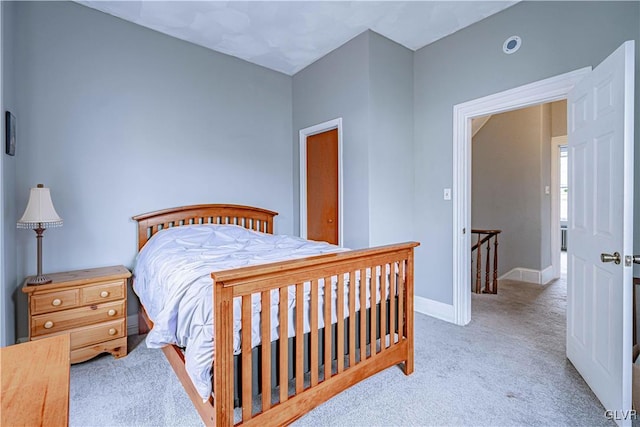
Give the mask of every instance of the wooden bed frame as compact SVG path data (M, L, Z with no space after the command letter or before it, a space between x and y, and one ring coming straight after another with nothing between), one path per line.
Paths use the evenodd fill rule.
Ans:
M413 315L413 250L419 243L410 242L367 249L342 252L229 270L212 273L214 318L215 362L213 366L213 388L215 397L203 402L186 373L182 351L174 346L166 346L163 351L206 425L229 426L234 425L233 299L242 297L241 366L242 425L284 425L292 422L323 402L362 380L393 365L400 364L406 376L414 370ZM251 329L251 295L260 292L263 304L270 305L272 291L278 290L281 303L288 300L288 288L295 285L296 307L303 307L303 286L310 282L310 317L309 348L305 350L303 339L278 339L276 360L278 384L289 384L289 364L294 361L295 387L280 387L277 395L271 396L271 386L262 387L261 407L253 408ZM272 234L275 212L247 206L210 204L180 207L139 215L132 218L138 222L138 248L142 248L151 236L163 228L194 224L233 224ZM318 328L318 315L323 316L327 325L331 325L331 293L320 296L318 291L319 279L329 284L332 277L337 283L337 327ZM259 384L272 384L272 353L269 345L261 345L259 349ZM366 286L374 296L378 286L387 309L355 310L356 286L360 287L360 307L366 307ZM260 331L262 343L271 342L271 316L261 316ZM377 267L382 271L396 271L397 274L371 275L370 282L344 279L360 271L360 277L365 277L366 271L375 272ZM288 333L287 308L279 309L279 335L284 338ZM303 310L295 310L296 337L303 337ZM348 286L348 311L358 322L344 318L344 286ZM318 313L319 298L324 298L324 313ZM151 323L142 307L142 318L150 328ZM306 378L303 370L304 360L310 361ZM320 355L320 342L333 344L324 346ZM334 353L343 357L332 357L332 346ZM328 366L334 369L321 369Z

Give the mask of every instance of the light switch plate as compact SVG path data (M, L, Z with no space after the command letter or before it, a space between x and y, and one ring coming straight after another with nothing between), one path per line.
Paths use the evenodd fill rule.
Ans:
M451 200L451 188L445 188L443 192L443 196L444 200Z

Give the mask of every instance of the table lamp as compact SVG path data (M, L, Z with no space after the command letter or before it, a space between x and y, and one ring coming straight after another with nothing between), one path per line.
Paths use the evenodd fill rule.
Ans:
M56 212L51 199L49 188L45 188L42 184L38 184L36 188L31 188L28 202L24 213L17 223L18 228L32 229L36 232L37 244L37 276L28 278L27 285L37 285L50 283L51 279L42 274L42 236L46 228L58 227L63 225L63 221Z

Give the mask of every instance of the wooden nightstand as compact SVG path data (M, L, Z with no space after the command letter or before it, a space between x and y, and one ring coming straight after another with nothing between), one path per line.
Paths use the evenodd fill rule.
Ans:
M127 319L126 315L127 297L127 282L131 274L124 266L108 267L48 274L53 282L42 285L26 285L26 278L22 289L28 296L30 332L30 341L65 333L70 333L71 345L70 361L74 363L85 361L107 351L117 358L125 356L127 352Z

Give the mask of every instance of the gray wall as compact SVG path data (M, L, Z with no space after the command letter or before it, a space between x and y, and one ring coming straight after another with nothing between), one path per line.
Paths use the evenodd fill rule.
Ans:
M16 101L14 63L11 59L15 55L13 50L15 25L14 20L16 2L3 2L0 6L2 10L2 104L1 112L2 120L2 139L1 184L2 210L0 235L2 239L2 266L0 273L2 300L0 322L2 326L2 338L0 342L2 346L15 343L15 302L20 295L15 285L18 280L16 260L16 227L17 215L15 207L16 203L16 194L15 190L16 180L16 167L17 159L21 152L21 147L16 147L16 156L12 157L4 154L4 131L5 111L9 110L15 114ZM21 135L18 130L16 139L20 141Z
M196 203L235 203L259 206L278 211L275 228L277 233L293 234L291 119L291 77L160 34L71 2L22 2L15 4L13 60L15 69L16 113L19 125L19 152L16 158L15 204L8 205L7 228L16 227L13 220L26 206L29 188L40 182L50 187L54 204L65 226L45 231L43 254L45 272L121 264L132 266L136 250L136 227L130 216L167 207ZM35 233L17 229L15 241L6 236L7 247L16 248L17 277L35 273ZM18 336L27 336L26 299L18 293L16 312ZM17 290L21 284L10 280L6 285ZM135 298L130 298L130 314L136 309Z
M521 2L499 13L417 51L414 56L415 200L416 236L423 244L416 252L416 294L448 304L452 304L452 203L442 199L442 189L452 186L452 108L457 104L584 67L597 65L626 40L636 39L636 69L640 71L640 32L638 24L640 16L640 2ZM511 55L502 54L502 42L514 33L524 40L519 51ZM640 90L636 90L636 147L640 138ZM640 227L636 227L635 236L636 253L640 247ZM640 185L636 184L635 205L640 207ZM636 150L636 170L640 171L640 150ZM635 209L636 224L640 224L640 209ZM636 88L640 87L640 73L636 72Z
M413 77L413 55L411 51L371 31L366 31L293 76L293 122L295 158L294 183L296 191L294 206L297 218L299 210L299 172L297 161L299 154L298 133L301 129L339 117L343 118L344 230L345 247L358 248L412 239L413 170L411 166L413 147Z
M550 162L550 153L543 153L545 144L550 146L550 115L546 110L550 110L549 104L494 115L473 138L472 151L472 227L483 229L501 229L502 233L499 237L499 276L515 268L526 268L540 271L550 265L550 223L544 219L550 217L550 195L544 195L543 186L548 185L549 177L545 172Z
M540 124L539 140L540 164L539 170L538 191L540 195L541 204L539 209L540 215L540 247L539 251L540 261L539 271L551 266L552 261L551 256L552 252L551 243L551 227L552 223L551 208L551 193L547 194L545 188L548 187L551 192L551 159L552 147L551 143L552 133L552 113L551 104L545 104L540 107L541 125Z
M414 239L413 234L413 181L414 171L412 166L413 146L413 52L374 32L370 32L370 110L371 126L369 150L369 226L370 246L386 244Z
M299 130L340 117L343 119L343 178L344 246L354 248L367 247L369 243L369 219L368 166L369 116L369 33L365 32L350 41L299 72L293 76L293 121L294 171L293 175L294 187L294 217L299 219ZM296 230L299 230L299 220L295 219Z

